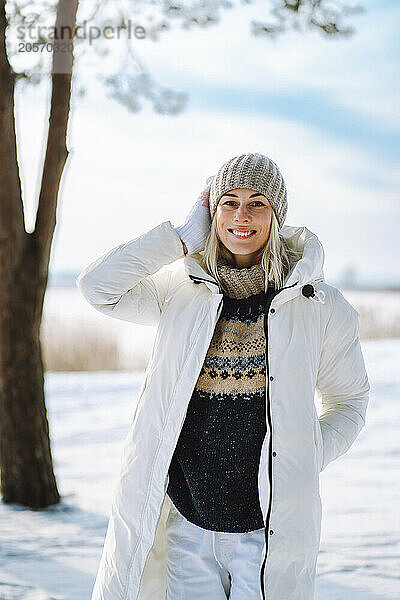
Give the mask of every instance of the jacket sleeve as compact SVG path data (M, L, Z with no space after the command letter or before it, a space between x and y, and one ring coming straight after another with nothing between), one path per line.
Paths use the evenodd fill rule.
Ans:
M166 270L157 274L162 267L184 256L183 246L180 238L170 222L166 221L140 236L114 248L84 268L78 276L76 283L80 291L88 302L97 310L111 317L139 324L157 326L165 299L168 293L171 280L171 271Z
M359 314L337 289L337 294L332 312L326 325L317 378L316 389L321 399L322 410L319 419L323 443L323 455L322 470L331 462L343 454L349 449L364 426L370 387L366 371L359 338Z

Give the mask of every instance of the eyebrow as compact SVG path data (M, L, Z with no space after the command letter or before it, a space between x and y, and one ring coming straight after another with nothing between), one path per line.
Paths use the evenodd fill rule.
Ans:
M237 198L239 197L235 194L231 193L226 193L222 195L221 198L225 196L228 196ZM249 198L253 198L259 196L266 197L262 194L260 193L257 193L250 195Z

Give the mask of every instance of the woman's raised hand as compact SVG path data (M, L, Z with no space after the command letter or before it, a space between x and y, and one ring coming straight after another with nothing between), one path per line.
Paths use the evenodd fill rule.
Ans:
M209 209L209 197L210 187L214 176L209 176L206 181L206 184L192 208L183 225L175 228L176 231L185 245L189 254L193 254L204 249L205 243L210 231L211 219Z

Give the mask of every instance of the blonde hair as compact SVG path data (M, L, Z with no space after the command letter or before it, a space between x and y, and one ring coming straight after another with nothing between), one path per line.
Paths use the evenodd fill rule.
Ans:
M261 255L261 262L265 275L265 292L269 285L273 284L277 290L282 287L292 265L302 257L302 252L291 249L287 244L280 232L279 225L274 212L273 211L269 238L267 242L259 251L257 258L257 262ZM219 239L217 233L217 213L215 212L211 223L210 232L206 240L204 250L201 256L203 265L208 271L218 282L222 288L222 283L218 276L217 265L217 261L220 256L224 258L233 266L235 265L233 255L222 243Z

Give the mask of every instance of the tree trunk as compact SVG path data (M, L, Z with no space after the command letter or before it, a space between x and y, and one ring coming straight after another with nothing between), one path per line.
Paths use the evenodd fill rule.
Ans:
M44 380L40 336L40 330L52 240L56 223L56 213L59 185L67 157L66 140L70 101L73 53L62 55L53 52L52 92L47 143L35 229L30 235L25 231L21 188L17 158L14 113L14 90L15 74L8 61L5 39L6 27L5 0L0 0L0 282L0 448L1 492L4 503L18 503L36 510L59 502L60 498L53 470L49 431L44 394ZM74 32L78 0L59 0L56 22L56 28L67 25Z
M46 406L44 396L44 377L39 334L40 330L41 312L39 308L38 288L44 287L37 277L37 260L34 236L28 234L25 238L23 260L15 272L9 288L9 302L0 304L1 328L0 354L3 358L0 377L2 386L1 401L1 488L3 501L7 503L14 502L37 509L57 503L60 499L53 470Z

